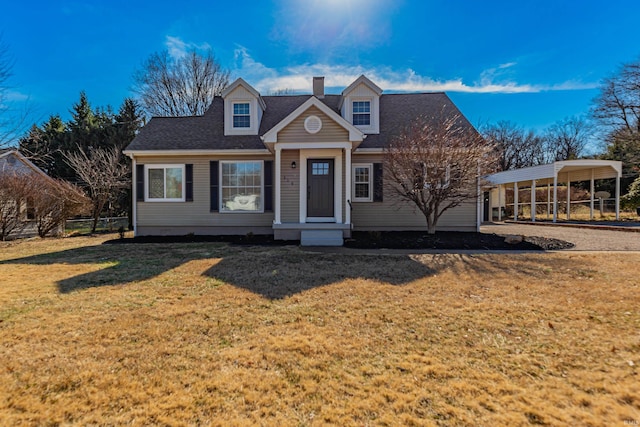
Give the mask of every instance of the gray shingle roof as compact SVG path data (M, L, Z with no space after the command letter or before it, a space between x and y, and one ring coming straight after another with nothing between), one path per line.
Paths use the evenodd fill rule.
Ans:
M144 126L136 137L125 150L199 150L214 149L218 150L239 149L265 149L260 136L276 125L313 95L297 95L295 96L263 96L266 105L258 135L224 136L224 104L222 98L216 97L207 111L203 116L184 117L154 117ZM420 93L418 94L383 94L380 98L380 134L369 134L359 148L382 148L400 131L419 115L441 117L441 112L459 116L463 125L472 127L445 93ZM341 95L326 95L322 100L326 105L339 114L338 107Z

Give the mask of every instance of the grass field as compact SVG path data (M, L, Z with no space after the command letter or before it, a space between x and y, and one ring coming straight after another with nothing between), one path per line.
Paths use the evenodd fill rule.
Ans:
M466 425L638 425L640 421L640 253L590 253L375 255L314 254L295 247L236 247L218 243L101 245L115 235L0 243L0 425Z

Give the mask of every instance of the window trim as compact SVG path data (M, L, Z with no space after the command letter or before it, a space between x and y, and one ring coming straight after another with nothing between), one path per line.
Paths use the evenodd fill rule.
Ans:
M373 124L373 99L365 97L355 97L350 100L351 102L351 124L359 129L368 129L372 128ZM354 113L354 102L369 102L369 124L367 125L361 124L357 126L354 122L354 114L368 114L366 113Z
M186 164L144 164L144 188L145 202L186 202ZM161 198L149 198L149 185L150 181L149 174L150 169L163 169L163 184L164 194L166 197L166 169L181 169L182 188L181 190L182 198L169 198L165 197Z
M265 186L264 177L265 173L264 160L220 160L218 170L218 202L219 200L218 209L218 213L223 214L256 214L265 212ZM260 210L251 211L235 210L226 210L224 204L222 195L224 186L223 183L223 164L230 164L249 163L260 163L261 165Z
M445 173L445 184L439 183L436 185L436 189L441 189L449 187L451 178L451 167L448 163L446 166ZM430 168L428 167L423 163L423 168L425 168L426 180L427 181L429 181L429 175L428 173ZM425 181L424 188L427 189L431 188L431 187L430 183L426 182Z
M248 130L252 129L252 113L251 115L252 104L250 100L233 100L231 103L231 128L234 130ZM249 117L249 126L235 126L234 118L237 116L240 117ZM248 114L234 114L235 105L240 105L238 104L248 105L249 110Z
M373 178L373 163L352 163L352 202L373 202L374 185ZM368 175L369 177L368 182L369 190L368 192L369 194L367 198L360 197L356 197L356 168L368 168L369 172Z

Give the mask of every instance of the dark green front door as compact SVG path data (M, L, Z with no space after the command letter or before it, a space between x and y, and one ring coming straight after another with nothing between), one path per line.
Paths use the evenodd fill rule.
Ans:
M330 217L334 217L334 159L308 159L307 164L307 217L314 217L319 218Z

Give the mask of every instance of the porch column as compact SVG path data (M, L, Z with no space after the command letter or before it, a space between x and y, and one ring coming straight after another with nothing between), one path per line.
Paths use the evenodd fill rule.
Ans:
M567 210L566 215L566 219L569 220L570 220L570 185L571 181L570 180L570 175L568 171L567 174L567 191L566 208Z
M517 221L518 219L518 183L514 181L514 221Z
M274 224L281 224L281 153L282 149L276 145L275 150L275 201L274 220Z
M345 211L345 219L344 224L351 224L351 182L352 178L351 155L351 151L348 147L345 150L345 169L346 169L344 174L345 178L345 198L346 202Z
M554 187L553 194L553 222L555 223L557 220L557 209L558 205L557 200L557 172L554 172L554 176L553 187Z
M536 218L536 181L532 179L531 194L531 218L532 222L535 222Z
M590 188L590 220L594 220L594 169L591 169Z
M619 220L620 200L620 173L618 173L616 177L616 181L615 202L615 208L616 220Z

